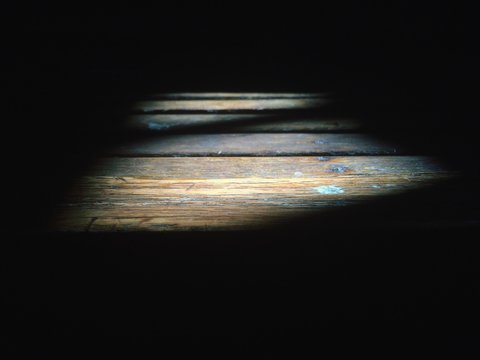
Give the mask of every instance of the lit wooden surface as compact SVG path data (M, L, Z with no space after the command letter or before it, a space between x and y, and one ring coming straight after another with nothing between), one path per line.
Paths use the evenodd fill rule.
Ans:
M274 92L270 93L266 92L261 93L255 92L246 93L244 92L181 92L177 93L161 93L144 96L144 98L153 99L185 99L204 100L209 99L213 100L243 99L300 99L305 98L316 99L320 99L328 97L328 94L324 93L303 93L299 92L295 93L288 93Z
M129 115L125 129L143 129L149 136L134 137L107 150L106 154L96 160L85 173L76 180L58 207L50 226L51 230L68 231L174 231L199 230L241 230L271 228L301 216L367 202L371 200L427 187L455 176L430 157L404 155L404 149L367 134L357 132L360 123L352 119L336 120L323 119L315 115L308 120L295 117L284 119L281 112L270 116L278 116L280 120L261 124L262 118L249 112L260 107L274 110L315 106L323 106L320 95L282 95L286 98L270 99L271 94L250 94L246 100L237 94L221 94L222 100L210 100L215 94L171 94L172 99L149 102L150 109L187 111L199 110L201 113L156 115ZM231 129L227 125L222 133L189 134L189 129L211 123L234 124ZM224 114L225 109L248 110L248 114ZM164 134L162 130L177 127L181 133ZM235 133L234 129L245 128L245 133ZM145 109L145 102L135 106ZM203 110L216 112L203 115ZM341 129L344 133L330 133Z
M188 130L208 132L212 130L221 129L239 133L248 132L265 132L269 133L280 132L333 132L358 130L361 126L359 122L352 118L340 117L339 118L315 116L310 115L280 116L273 114L268 115L264 114L154 114L138 114L129 116L126 122L127 128L137 130L163 132Z
M131 142L113 148L109 151L111 155L130 156L214 156L218 155L227 156L243 156L308 155L364 155L401 154L404 150L397 146L383 142L371 136L362 134L310 134L298 133L294 134L284 133L263 133L253 134L203 134L197 135L183 134L167 136L158 138L152 137Z
M325 159L315 157L241 158L208 158L106 158L94 167L90 176L84 176L74 185L55 222L55 228L62 230L86 231L159 230L249 229L280 224L292 217L311 212L366 201L374 197L396 194L427 186L449 177L449 173L443 171L428 158L420 157L349 157Z
M241 110L248 111L279 110L287 110L292 109L296 110L311 109L327 104L328 100L321 98L301 98L297 99L248 99L206 100L200 99L192 100L188 99L182 100L154 100L137 102L132 109L137 111L148 112L152 112L157 111L161 112L170 111L205 111L209 112L218 111L237 111Z

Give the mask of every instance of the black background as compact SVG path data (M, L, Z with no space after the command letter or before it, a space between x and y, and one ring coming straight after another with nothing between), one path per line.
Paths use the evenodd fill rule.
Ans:
M215 355L231 358L321 355L330 352L397 354L421 350L426 353L478 352L478 241L477 143L478 123L475 89L478 83L476 11L460 2L378 1L346 2L332 1L272 3L236 2L178 2L172 3L119 2L110 7L71 2L61 5L45 2L33 5L7 4L3 6L1 71L5 102L2 137L4 203L2 251L5 279L5 350L21 358L41 358L128 354L141 358L150 353L172 357ZM330 216L319 226L318 218L297 222L278 232L153 235L140 234L68 235L34 233L27 228L42 225L64 188L103 147L120 139L114 117L97 115L110 105L107 97L148 94L154 91L332 91L341 110L358 117L378 136L395 139L413 150L436 155L448 166L460 171L465 176L461 187L442 188ZM439 229L398 229L382 220L412 212L420 217L428 214L439 221L454 218L456 226ZM400 119L416 130L398 133L392 125Z

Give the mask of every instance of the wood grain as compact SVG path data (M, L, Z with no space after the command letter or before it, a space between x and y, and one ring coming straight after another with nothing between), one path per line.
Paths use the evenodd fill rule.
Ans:
M313 212L324 211L366 201L370 199L404 192L435 183L452 176L428 158L414 157L372 157L319 159L314 157L293 157L289 158L241 158L179 158L147 159L105 159L89 171L91 175L82 177L74 186L58 210L52 224L52 229L63 231L140 231L225 230L263 228L278 225L293 218Z
M91 167L85 175L90 176L135 176L158 177L165 179L198 179L259 178L283 178L300 176L317 177L335 176L341 174L349 175L380 176L394 176L432 174L448 174L441 164L432 157L420 156L382 156L374 157L354 156L336 157L294 156L292 157L171 157L156 157L128 158L106 157L98 159Z
M327 104L329 100L322 98L297 98L295 99L247 99L213 100L196 99L196 100L187 99L181 100L150 100L137 102L132 108L133 111L148 112L183 111L204 111L208 112L223 111L241 111L286 110L300 110L317 108Z
M109 150L109 155L124 156L245 156L267 156L320 155L377 155L400 154L404 152L402 148L386 143L364 134L310 134L300 133L290 134L286 133L258 134L250 134L201 134L195 135L181 134L147 138L119 146Z
M348 118L326 118L310 116L311 117L303 116L287 117L279 115L253 114L154 114L156 115L137 114L128 117L124 125L129 129L133 129L147 131L166 132L171 131L211 131L219 128L225 132L231 133L252 132L317 132L348 131L357 130L361 127L359 122Z
M320 98L328 96L328 93L266 93L244 92L183 92L179 93L162 93L143 96L149 99L224 99L222 100L229 99L290 99L313 98Z

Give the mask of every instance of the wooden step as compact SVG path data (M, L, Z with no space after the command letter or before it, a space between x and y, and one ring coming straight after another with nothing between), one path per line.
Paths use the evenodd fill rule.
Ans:
M381 141L365 134L308 134L302 133L292 134L288 133L282 134L258 134L223 134L173 135L158 137L149 137L118 146L108 151L109 155L124 156L282 156L305 155L376 155L399 154L404 153L405 149Z
M292 220L351 207L429 187L455 177L455 173L446 170L432 158L422 156L416 151L367 133L356 118L322 110L334 99L327 94L309 93L202 93L185 92L142 96L122 107L125 133L111 147L105 148L99 159L76 181L57 208L49 229L63 231L156 231L245 230L277 227Z
M354 204L365 203L372 199L406 192L437 183L453 176L430 158L424 157L347 157L333 158L299 157L263 158L249 157L209 158L104 158L74 185L70 193L58 209L58 213L51 225L52 229L67 231L143 231L228 230L268 228L300 216Z
M149 100L136 102L132 109L133 111L144 112L155 112L184 111L188 112L195 111L211 112L224 111L242 111L301 110L318 108L327 104L329 100L322 98L298 98L290 99L238 99L216 100L192 99L168 100Z
M107 176L120 177L124 176L149 177L160 177L164 179L224 179L233 178L237 179L246 178L282 178L302 176L313 177L319 176L323 177L343 175L360 176L399 176L433 174L450 174L440 163L431 157L421 156L345 156L341 157L331 156L327 157L305 156L294 156L290 157L138 157L104 157L97 160L84 176L102 177Z
M287 116L280 113L276 114L153 114L138 114L129 116L124 124L127 129L146 131L165 132L219 131L232 133L253 132L342 132L359 130L361 126L360 122L352 118L340 117L301 116L299 115Z
M220 99L224 100L231 99L286 99L321 98L325 98L330 95L327 93L286 93L276 92L266 93L244 92L181 92L177 93L163 93L147 95L144 95L143 98L154 99L198 99L209 100Z

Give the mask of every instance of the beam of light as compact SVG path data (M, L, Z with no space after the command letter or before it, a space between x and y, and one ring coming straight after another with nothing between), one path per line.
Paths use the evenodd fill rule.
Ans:
M368 203L373 200L407 193L434 185L452 177L434 158L423 156L401 156L402 148L367 134L351 132L358 129L359 123L352 119L330 120L314 114L310 122L304 117L282 117L282 110L319 109L326 99L317 94L283 94L255 93L177 93L162 95L162 100L137 103L133 108L145 111L193 111L187 114L132 115L127 122L128 126L160 131L174 127L181 128L184 133L135 138L110 149L77 181L58 208L58 212L52 222L52 229L63 231L174 231L197 230L243 230L275 227L294 219ZM187 134L193 126L209 126L213 123L237 126L229 128L240 132L227 133ZM281 116L260 114L225 114L221 111L250 111L265 109L277 112ZM328 133L343 128L350 133ZM214 114L203 113L213 110Z

